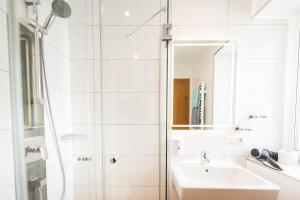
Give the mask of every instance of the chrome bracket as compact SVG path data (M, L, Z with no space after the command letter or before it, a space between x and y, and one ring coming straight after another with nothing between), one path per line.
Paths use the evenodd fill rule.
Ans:
M39 5L41 4L40 0L24 0L24 3L28 6L33 6L34 4Z
M162 29L163 29L162 32L161 40L164 41L171 41L172 39L172 35L170 33L172 28L172 24L170 23L165 23L167 24L163 24Z

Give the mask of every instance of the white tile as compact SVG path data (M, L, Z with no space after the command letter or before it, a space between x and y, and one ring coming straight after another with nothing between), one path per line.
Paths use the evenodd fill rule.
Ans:
M47 77L48 85L53 86L59 89L65 90L66 91L70 91L70 68L69 58L63 55L50 45L46 42L44 46L45 58L45 66Z
M94 71L94 82L95 92L101 92L102 90L102 73L101 64L100 60L95 60L93 61Z
M70 37L69 36L70 46L70 57L74 59L93 59L93 34L92 27L88 26L77 26L73 27L69 27L69 31Z
M236 41L238 45L238 54L240 58L284 58L286 55L286 43L287 25L238 25L236 26L230 26L229 29L230 39Z
M72 123L75 124L79 125L88 124L94 123L94 115L95 109L94 111L95 106L94 105L94 94L90 93L88 94L87 92L86 94L82 93L76 93L72 94Z
M103 146L102 148L103 143L102 142L103 138L102 131L102 125L96 125L95 130L95 140L96 140L95 142L96 146L95 151L95 155L101 155L102 157L103 150Z
M53 87L49 87L50 105L52 109L53 117L55 125L62 125L71 124L71 97L69 92L63 91L59 89ZM46 113L45 117L45 121L48 125L48 117Z
M94 90L94 79L93 60L71 60L70 66L71 76L71 91L74 92L93 92Z
M243 140L243 145L226 144L226 157L235 157L246 156L250 156L250 152L252 148L266 148L274 151L278 151L280 147L281 143L281 138L282 126L255 126L253 131L251 133L247 133L240 136Z
M102 105L103 107L102 102L102 93L95 93L95 111L94 109L95 115L95 123L98 124L102 124Z
M252 0L230 0L229 13L229 23L232 24L286 24L287 22L287 20L275 20L269 19L271 20L265 19L253 19L252 16Z
M49 29L47 37L45 37L45 41L50 44L58 51L64 56L67 58L69 58L69 35L68 20L64 19L58 17L55 21L50 29ZM46 13L48 14L50 7L48 7ZM42 18L39 19L42 21Z
M159 92L159 60L108 60L104 62L103 73L103 91L106 92Z
M88 186L75 186L74 189L74 200L89 200L90 198L90 187Z
M160 57L159 51L160 39L160 26L145 27L133 35L132 38L128 38L126 35L132 32L136 27L132 26L120 27L122 26L110 26L104 28L104 37L105 39L103 52L104 54L104 59L159 59Z
M122 199L131 200L159 200L159 187L105 187L105 195L104 199L109 200L118 200Z
M8 10L7 5L7 0L0 0L0 9L1 9L5 12L7 12L7 8Z
M178 0L173 0L172 5L172 18L173 24L178 25L224 25L228 23L228 0L184 0L186 1Z
M114 155L112 154L119 155L159 155L159 125L104 125L104 153L107 155Z
M91 191L90 200L101 200L105 199L103 197L103 187L93 186L90 187Z
M10 93L9 78L9 74L6 72L0 70L0 90L1 94L0 103L0 108L1 112L0 117L0 129L7 129L11 128L11 119L12 121L11 114L11 102Z
M159 95L156 93L125 93L103 93L103 123L106 124L158 124L159 120Z
M181 155L200 155L203 150L207 151L210 155L212 157L220 157L224 156L224 142L225 142L223 133L214 133L210 132L202 133L192 133L188 131L182 131L176 132L173 131L172 137L173 136L176 138L181 138L183 142L183 146L182 150Z
M3 161L0 167L0 172L1 176L0 183L0 190L14 184L14 165L13 154L13 150L12 145L13 147L12 139L12 135L11 131L0 131L0 147L1 145L0 152L1 152Z
M93 162L91 164L91 168L90 172L91 180L90 185L92 185L100 187L104 185L106 170L106 168L103 169L103 159L102 155L100 156L94 156L93 158ZM104 175L104 179L103 177Z
M282 92L284 84L283 85L284 80L284 76L283 76L286 63L284 59L259 59L255 60L251 59L252 60L241 60L238 62L237 79L237 84L239 91L248 92Z
M160 123L161 125L165 125L167 122L166 123L167 119L167 97L166 93L162 93L158 94L160 95L159 99L160 97Z
M231 98L232 92L232 86L231 82L227 81L214 81L213 92L213 101L230 101L233 99Z
M110 160L112 156L105 156L105 185L108 186L159 186L159 156L119 156L117 162L114 164L111 163Z
M237 99L236 122L238 124L243 124L247 125L255 123L256 124L264 124L275 125L282 124L283 109L282 104L283 106L283 97L282 93L269 93L263 92L261 93L248 92L244 93L238 93ZM267 116L266 118L255 120L249 120L249 115Z
M214 80L219 81L229 81L233 79L231 79L232 73L232 61L231 57L215 57L214 60Z
M160 10L160 0L154 0L148 1L150 0L104 0L104 15L105 13L104 24L107 25L140 25L144 23L150 17ZM159 20L159 15L150 21L152 22L147 23L150 25L158 25L160 24ZM125 11L128 16L125 16Z
M96 145L96 130L95 126L91 125L79 126L73 125L72 128L72 133L84 136L85 138L78 140L77 141L73 143L73 154L78 156L87 155L92 155L95 153Z
M90 168L91 163L88 161L79 161L75 160L74 163L74 183L72 183L76 186L88 186L90 185L91 175L90 177L91 166Z
M174 26L171 32L172 35L174 40L227 40L228 38L228 27L226 26L220 25L218 26Z
M100 17L101 7L100 2L102 1L98 0L92 0L93 12L93 25L98 26L100 26L100 21L101 15Z
M93 1L91 0L83 0L85 1L79 0L69 0L69 3L72 8L72 14L70 18L69 19L69 25L72 26L80 26L91 25L93 14L92 10L93 8Z
M9 55L8 42L7 25L7 18L5 13L1 10L0 11L0 29L1 27L0 36L0 47L1 51L0 58L0 69L3 69L7 71L9 70ZM5 4L7 3L2 3L6 0L1 0L1 6L7 5Z
M63 185L62 184L63 182L59 166L58 162L56 165L50 166L49 166L47 162L46 172L47 176L47 199L60 199L61 194Z
M231 112L233 112L231 108L232 108L232 102L222 102L214 101L213 108L213 124L216 125L220 125L229 124L231 120L229 116L230 114L234 114Z
M15 191L15 187L13 186L11 186L3 190L0 190L0 199L11 200L15 200L16 198Z
M93 49L93 59L100 59L100 26L93 26L92 30L93 32L93 37L92 41Z
M72 133L71 128L70 126L57 126L56 124L56 128L57 136L59 140L58 141L61 152L63 162L65 166L66 166L71 164L73 160L72 155L72 143L69 141L64 141L60 140L61 136L64 134L68 134ZM55 147L53 143L53 139L51 134L51 130L50 127L46 126L45 129L45 144L47 147L48 155L47 166L51 167L55 166L59 166Z

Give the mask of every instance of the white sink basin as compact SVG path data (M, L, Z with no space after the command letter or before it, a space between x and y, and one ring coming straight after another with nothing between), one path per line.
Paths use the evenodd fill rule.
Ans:
M279 192L280 188L274 184L266 180L252 172L230 161L226 161L222 162L212 162L205 165L201 165L200 162L178 162L172 164L172 178L176 188L178 195L181 200L276 200Z

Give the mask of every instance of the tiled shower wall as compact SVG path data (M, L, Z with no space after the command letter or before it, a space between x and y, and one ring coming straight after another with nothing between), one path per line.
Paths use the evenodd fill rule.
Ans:
M70 74L69 45L68 20L57 18L56 19L48 33L45 37L44 49L45 55L45 66L48 80L49 92L55 125L57 130L60 147L63 158L67 181L66 199L73 199L73 189L72 185L73 179L72 152L72 143L67 141L62 141L60 137L64 134L68 134L72 133L71 114L71 97ZM47 161L47 179L48 199L59 199L62 191L62 180L57 157L50 131L46 109L45 112L45 139L48 150L49 158ZM24 0L19 0L15 2L18 15L18 19L23 25L27 25L29 20L32 18L31 13L27 11ZM39 19L41 25L51 10L51 1L47 0L42 0L39 9Z
M159 102L159 83L160 69L159 65L160 53L160 14L131 37L125 37L161 8L161 0L142 1L138 0L104 0L103 3L103 64L103 125L105 180L105 195L106 199L113 200L131 199L132 200L159 200L160 172ZM109 158L113 155L119 155L119 160L114 166L109 162Z
M15 199L15 190L14 169L12 139L11 113L10 94L10 84L9 80L10 76L9 63L8 35L7 30L7 4L6 0L0 0L0 47L1 51L0 58L0 91L1 93L0 104L0 151L3 161L0 167L0 199L6 199L11 200Z
M235 132L226 130L215 134L196 134L184 133L180 135L186 139L188 147L183 155L199 155L202 149L211 152L211 156L238 160L240 156L248 156L252 147L264 147L277 150L281 147L283 115L284 76L287 29L287 22L283 20L256 20L251 18L251 0L187 0L183 1L179 0L172 0L172 21L174 26L173 31L174 40L231 40L237 43L237 85L236 102L235 106L236 110L236 125L242 128L248 128L253 130L251 131ZM265 115L266 119L250 120L247 118L250 114L259 115ZM243 142L239 143L240 138Z
M135 199L155 200L159 199L160 173L159 102L160 70L159 66L160 52L160 15L154 19L130 39L125 36L143 23L149 17L159 10L161 5L160 0L149 1L109 0L97 0L90 1L72 0L73 14L69 23L70 33L72 100L73 132L85 134L87 139L79 140L74 147L75 177L74 181L75 199L101 199L102 195L108 200ZM75 159L81 156L87 156L93 159L87 162L80 162ZM119 158L115 164L109 163L112 157ZM100 34L103 42L101 45L102 51L100 55ZM124 11L129 12L129 16L125 16ZM100 58L103 62L100 67ZM102 14L100 18L100 5Z
M70 70L71 74L72 108L72 118L73 134L83 135L82 139L73 141L73 152L74 180L73 184L74 190L74 200L89 199L102 199L102 147L101 88L100 48L100 0L71 0L69 2L72 8L72 15L69 21L70 51L71 66ZM91 159L87 161L79 161L78 158L87 157Z

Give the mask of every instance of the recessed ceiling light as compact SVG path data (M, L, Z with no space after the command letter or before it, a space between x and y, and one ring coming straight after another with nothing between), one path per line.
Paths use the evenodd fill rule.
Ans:
M124 14L127 18L128 17L130 16L130 12L126 10L125 9Z

